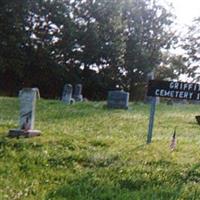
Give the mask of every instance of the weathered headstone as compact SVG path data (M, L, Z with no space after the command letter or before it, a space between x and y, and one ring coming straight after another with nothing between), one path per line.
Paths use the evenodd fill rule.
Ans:
M116 91L109 91L108 94L107 105L109 108L113 108L128 109L129 95L129 93L127 92L122 91L118 90L114 90Z
M83 101L82 88L82 84L76 84L75 87L75 89L73 97L75 100L76 101Z
M10 137L27 136L27 137L40 135L40 131L38 130L34 130L35 117L35 113L36 99L38 95L39 97L39 92L38 88L25 88L19 91L20 106L19 129L13 129L9 131L9 135Z
M73 89L71 84L65 84L63 90L62 97L62 101L69 104L73 102L72 95L72 93Z

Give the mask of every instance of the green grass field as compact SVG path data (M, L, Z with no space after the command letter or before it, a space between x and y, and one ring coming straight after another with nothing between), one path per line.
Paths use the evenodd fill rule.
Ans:
M149 113L149 106L141 103L130 103L130 110L113 110L105 108L103 102L89 102L66 105L59 101L47 100L41 100L37 101L36 123L35 128L42 131L42 136L33 138L26 138L12 139L6 137L9 129L18 128L18 115L19 107L17 98L0 97L0 200L123 200L189 200L200 199L200 127L195 120L195 115L200 114L200 105L177 105L171 106L163 104L158 105L156 110L153 140L152 144L146 146L146 141ZM177 149L172 152L169 147L173 130L177 125Z

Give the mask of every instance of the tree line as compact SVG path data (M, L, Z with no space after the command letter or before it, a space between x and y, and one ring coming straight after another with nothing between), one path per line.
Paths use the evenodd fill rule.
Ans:
M130 92L132 99L141 98L144 91L147 74L153 70L156 70L156 75L162 79L167 78L177 78L181 73L185 73L192 77L196 77L198 66L193 64L199 59L198 51L200 43L198 37L194 36L194 32L199 28L198 24L200 20L197 19L193 26L190 27L190 34L181 40L177 35L173 28L175 17L170 6L165 7L161 5L155 0L38 0L22 0L18 1L14 0L0 0L1 4L0 11L0 42L1 46L0 55L0 93L3 95L16 95L21 88L26 87L38 87L43 97L52 98L56 98L61 95L63 86L66 83L74 84L79 83L83 84L84 91L84 96L90 99L105 99L108 90L119 88ZM168 49L180 43L181 47L185 50L185 54L180 56L166 54Z

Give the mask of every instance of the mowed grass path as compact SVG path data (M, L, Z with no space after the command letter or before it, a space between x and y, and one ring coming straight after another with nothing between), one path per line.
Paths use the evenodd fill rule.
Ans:
M36 123L35 128L42 131L42 136L33 138L27 138L11 139L6 137L9 129L18 128L18 119L19 107L17 98L0 97L0 200L105 200L168 200L183 199L187 200L200 199L200 127L195 120L195 115L200 114L200 105L176 105L172 106L161 104L157 106L153 139L152 144L146 146L146 141L149 113L149 105L131 102L129 110L112 110L104 107L105 102L89 102L66 105L59 101L47 100L42 100L37 101ZM177 149L171 153L169 146L173 130L177 125Z

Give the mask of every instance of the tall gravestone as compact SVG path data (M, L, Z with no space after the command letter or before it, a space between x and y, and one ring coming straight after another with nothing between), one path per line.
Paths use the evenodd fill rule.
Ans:
M10 137L25 136L29 137L30 136L35 136L40 135L40 131L38 130L34 130L35 118L35 114L36 100L38 96L39 98L39 92L38 88L25 88L21 90L20 90L19 94L20 106L19 126L19 129L13 129L9 131L9 135Z
M75 100L76 101L83 101L82 88L82 84L76 84L75 87L75 89L73 97Z
M129 95L129 93L124 91L118 90L114 90L116 91L109 91L108 93L107 106L110 108L128 109Z
M65 84L63 90L62 97L62 101L69 104L73 102L72 95L72 93L73 89L71 84Z

